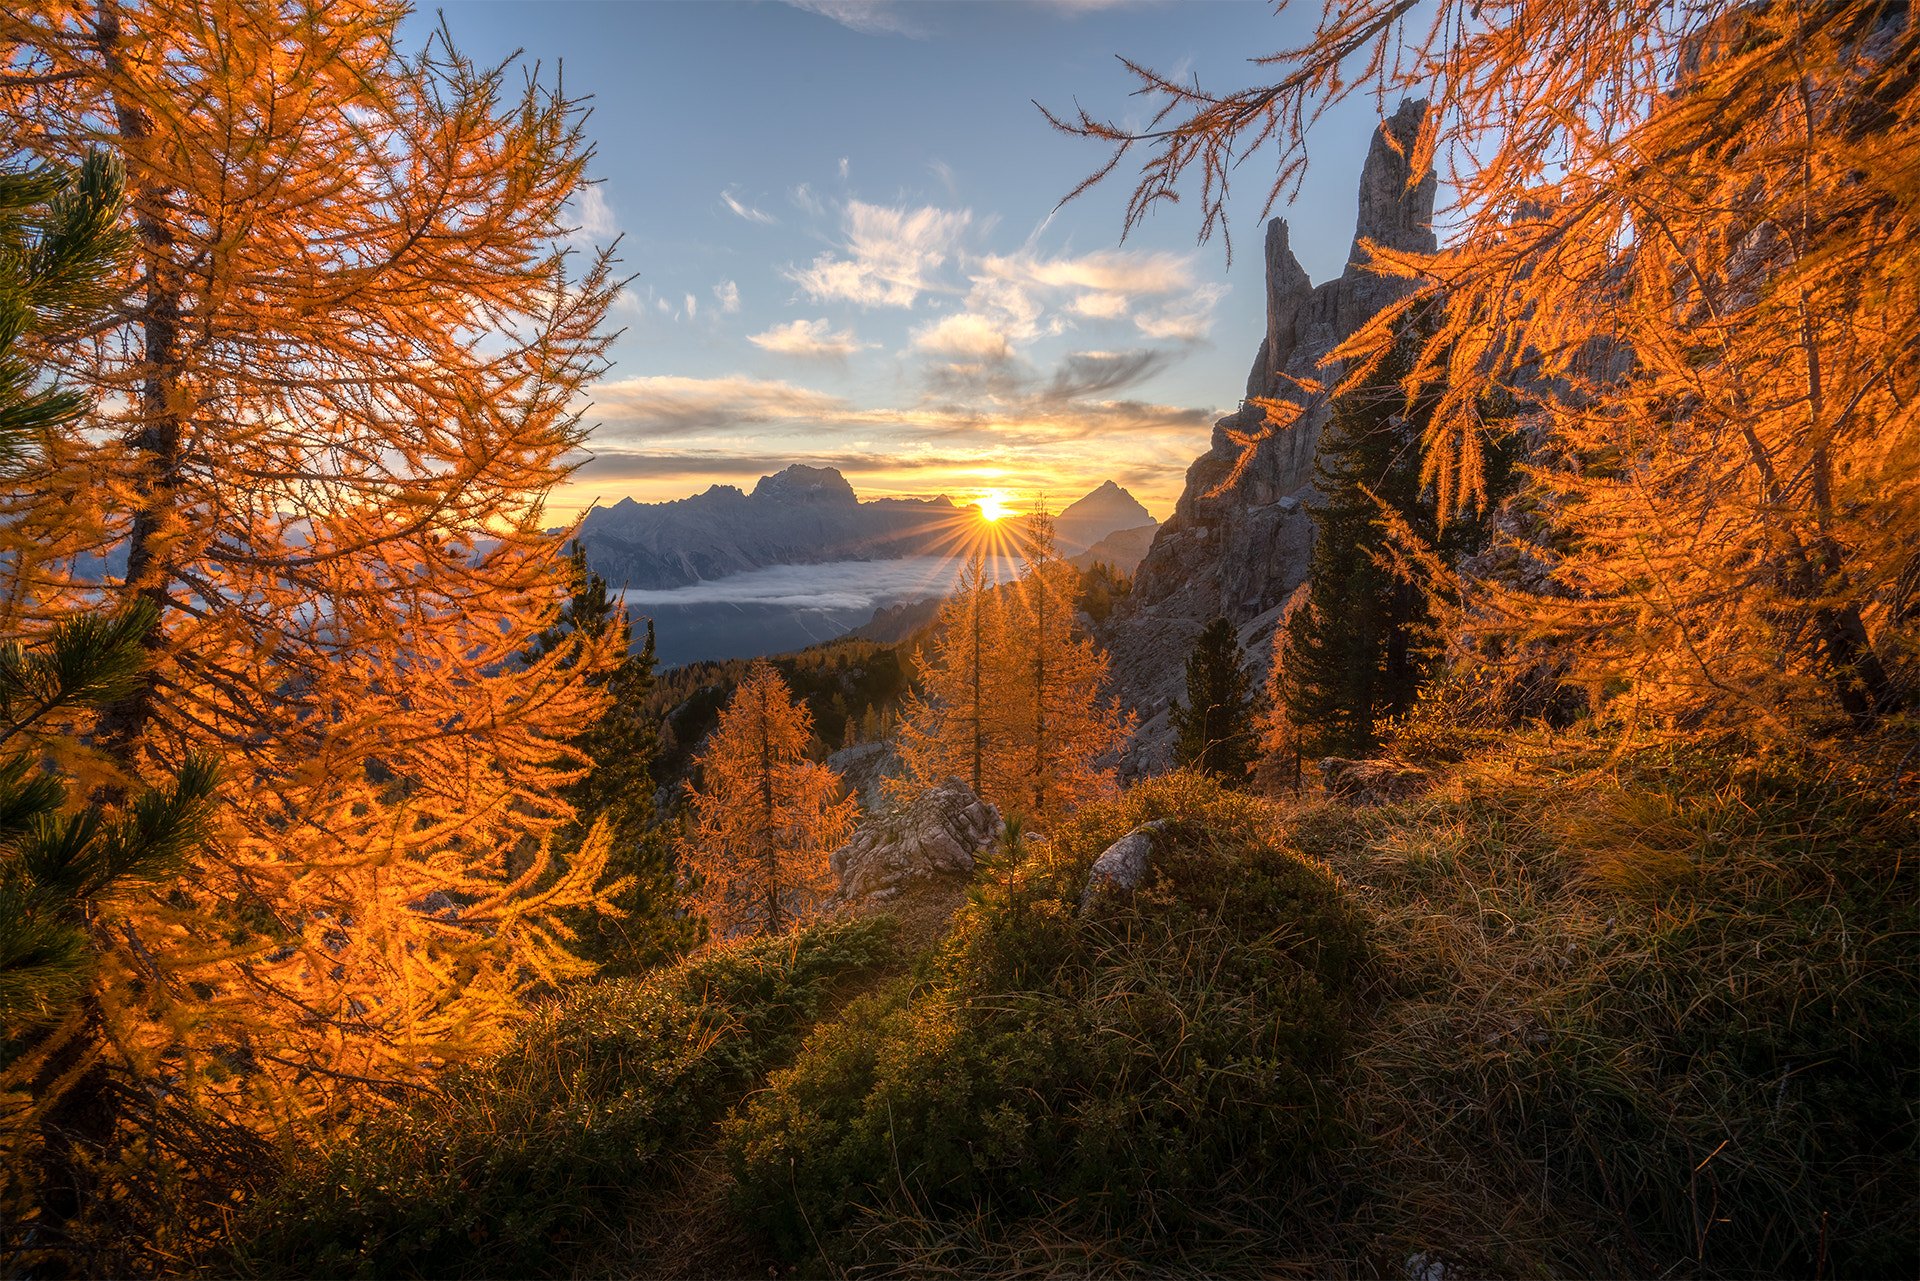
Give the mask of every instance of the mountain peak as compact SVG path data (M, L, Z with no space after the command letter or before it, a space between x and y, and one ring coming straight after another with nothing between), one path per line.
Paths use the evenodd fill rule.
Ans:
M1058 521L1069 521L1098 514L1101 518L1123 511L1135 519L1119 528L1129 528L1150 523L1152 519L1146 508L1125 489L1109 479L1067 507L1059 514Z
M824 503L836 505L854 505L858 501L852 488L841 473L832 467L821 468L795 463L777 473L761 478L752 492L752 497L759 500Z
M1060 547L1070 555L1080 553L1114 532L1155 524L1148 510L1125 489L1110 479L1062 510L1054 520Z

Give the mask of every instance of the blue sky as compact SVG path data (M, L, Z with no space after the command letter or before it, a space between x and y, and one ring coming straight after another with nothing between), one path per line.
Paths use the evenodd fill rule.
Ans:
M648 502L753 479L795 460L837 466L862 495L1045 496L1057 506L1112 477L1165 517L1217 416L1234 408L1263 327L1259 216L1275 166L1271 154L1252 156L1235 175L1233 264L1218 239L1199 247L1191 204L1167 207L1121 243L1125 174L1055 213L1057 201L1106 157L1098 146L1052 132L1032 102L1139 120L1119 54L1224 91L1261 80L1249 58L1301 42L1312 14L1245 0L1149 3L838 0L651 3L493 2L438 9L462 51L492 61L513 53L563 71L570 95L591 95L596 187L579 209L585 238L621 237L622 267L637 277L615 307L614 367L594 392L592 457L556 499L557 514L630 495ZM1329 114L1315 133L1311 171L1287 216L1296 252L1316 282L1338 272L1351 242L1357 176L1376 111L1368 99ZM437 16L425 8L407 26L417 42Z

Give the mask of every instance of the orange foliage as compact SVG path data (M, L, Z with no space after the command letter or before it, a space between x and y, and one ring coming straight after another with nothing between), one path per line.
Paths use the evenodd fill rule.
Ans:
M768 662L753 662L698 757L699 782L688 789L693 821L678 845L696 906L706 915L716 938L783 932L815 909L834 885L827 855L849 837L859 804L853 796L841 797L843 785L836 771L806 757L812 738L812 715Z
M1372 250L1375 268L1416 285L1337 352L1346 386L1366 377L1390 346L1402 312L1442 303L1445 317L1405 382L1441 391L1426 441L1426 477L1448 512L1483 500L1483 456L1500 434L1524 431L1535 463L1508 551L1537 570L1470 583L1459 634L1477 658L1546 646L1606 713L1642 724L1724 728L1794 739L1836 724L1869 729L1913 710L1920 640L1920 171L1920 34L1909 6L1881 0L1780 0L1676 6L1592 0L1443 0L1424 36L1405 28L1414 0L1331 0L1311 43L1261 60L1283 70L1270 84L1220 96L1135 68L1162 112L1144 133L1083 115L1061 127L1116 145L1107 172L1135 146L1148 152L1127 216L1131 225L1198 168L1206 228L1223 219L1230 162L1264 141L1279 149L1276 198L1303 172L1308 126L1327 103L1366 88L1432 98L1414 169L1440 162L1455 194L1435 257ZM1506 401L1522 411L1496 424L1482 421L1481 407Z
M926 696L910 703L900 736L905 774L891 788L899 796L918 792L951 775L965 779L1003 812L1049 826L1081 803L1116 792L1115 771L1099 762L1124 743L1133 725L1107 693L1107 658L1090 638L1075 634L1076 571L1056 554L1051 520L1043 513L1027 518L1019 543L1025 571L1017 584L989 590L977 559L962 579L960 591L943 606L934 654L924 677Z
M563 246L587 154L575 106L537 85L510 92L508 68L476 68L440 38L416 61L393 51L399 4L159 1L9 5L0 15L0 104L19 152L69 158L98 143L124 156L137 248L116 323L54 356L102 408L98 432L56 454L0 508L0 633L23 635L92 592L145 594L162 608L151 678L96 727L123 772L100 786L158 773L196 749L216 755L225 781L222 829L188 876L119 922L105 1005L108 1036L131 1064L240 1115L297 1120L336 1112L340 1090L399 1081L498 1044L529 990L580 974L563 913L606 903L604 834L595 831L562 870L545 857L549 838L573 817L559 792L582 765L566 743L603 705L584 677L620 656L568 646L524 668L512 660L565 600L568 570L540 508L582 438L575 397L604 364L599 327L613 290L606 257L576 264ZM127 573L99 588L75 578L75 552L126 549Z
M921 791L952 775L966 780L980 797L1007 798L1006 754L1002 746L1010 674L1004 652L1007 642L1002 596L986 583L985 551L975 550L952 595L940 606L931 659L924 673L925 695L910 697L901 726L898 748L904 771L896 791L906 794Z

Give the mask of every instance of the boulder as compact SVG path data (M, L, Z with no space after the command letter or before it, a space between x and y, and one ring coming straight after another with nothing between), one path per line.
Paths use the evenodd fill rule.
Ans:
M839 884L828 900L827 908L860 911L887 910L922 889L943 888L950 893L972 875L975 854L998 839L1003 827L997 809L979 798L964 781L951 777L920 796L902 810L864 822L849 841L830 855L830 864Z
M1166 825L1160 821L1153 821L1137 827L1110 845L1095 861L1080 899L1079 910L1084 914L1101 894L1115 892L1130 892L1139 888L1146 880L1150 870L1155 838Z

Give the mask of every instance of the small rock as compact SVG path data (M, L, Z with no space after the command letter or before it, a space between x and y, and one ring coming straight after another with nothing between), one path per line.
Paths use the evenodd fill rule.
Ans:
M1154 839L1165 826L1164 821L1153 821L1137 827L1109 846L1093 864L1079 903L1081 913L1087 911L1096 897L1105 892L1134 890L1144 883L1150 866Z

